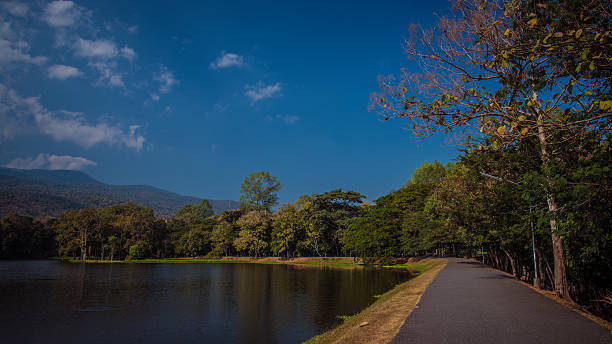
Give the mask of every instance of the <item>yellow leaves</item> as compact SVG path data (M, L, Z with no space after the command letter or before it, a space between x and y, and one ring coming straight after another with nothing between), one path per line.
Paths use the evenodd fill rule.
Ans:
M591 70L595 70L595 66L594 61L591 61L590 66L589 64L589 69Z
M509 66L509 64L507 60L505 59L502 60L502 65L504 68L508 68Z
M575 34L576 39L579 39L582 33L582 29L578 29Z
M506 127L507 126L504 125L500 126L497 130L497 132L498 134L503 136L504 135L506 130Z
M523 115L522 115L518 117L518 120L521 121L525 121L526 119L527 118Z
M600 109L604 111L610 110L612 107L612 100L606 100L604 101L600 101L599 106Z
M504 33L504 36L509 36L509 35L511 32L509 28L507 28Z
M587 90L585 93L586 96L591 96L593 94L593 90Z
M520 133L522 134L520 135L526 135L528 131L528 128L525 128L521 129Z
M531 19L526 23L529 25L533 28L533 27L538 24L536 23L538 22L537 18L533 18Z
M581 58L582 60L586 60L588 56L589 50L587 47L586 49L584 49L581 53Z
M406 87L403 87L402 90L403 93L405 94L407 91Z

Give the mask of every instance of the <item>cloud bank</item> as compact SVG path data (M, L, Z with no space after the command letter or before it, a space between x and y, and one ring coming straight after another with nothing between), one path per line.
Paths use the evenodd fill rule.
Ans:
M0 132L3 139L9 139L24 132L28 128L32 127L36 130L51 137L57 141L69 141L87 149L97 144L120 145L139 151L143 148L145 138L137 133L138 125L131 125L127 133L117 126L102 122L94 124L88 122L81 114L64 111L50 111L40 104L38 97L23 98L13 90L0 83L0 106L0 120L5 121L12 130Z
M90 166L96 166L96 163L83 157L75 157L67 155L53 155L41 153L35 158L28 157L24 158L16 158L4 166L6 167L20 169L38 169L61 170L80 170L85 167Z

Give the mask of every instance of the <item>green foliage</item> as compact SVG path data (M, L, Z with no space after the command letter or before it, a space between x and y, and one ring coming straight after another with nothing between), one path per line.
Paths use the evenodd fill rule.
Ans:
M234 241L234 245L237 251L241 252L245 252L256 257L266 254L269 247L270 237L270 213L264 210L253 210L241 217L237 222L241 229L237 237Z
M449 169L453 168L451 162L444 166L436 160L430 165L426 160L420 167L416 169L412 176L409 184L427 184L439 182L443 179Z
M200 256L204 255L210 251L210 232L205 231L198 229L192 229L181 235L177 243L175 248L176 252L179 256L192 257Z
M342 238L342 242L345 249L350 251L361 258L366 263L370 257L374 257L386 259L397 256L399 252L398 246L401 227L401 219L402 213L399 209L378 207L370 207L365 214L350 225Z
M190 224L200 223L205 219L214 215L212 208L208 200L204 199L197 205L187 205L177 211L175 215L175 218L183 220L187 223Z
M285 255L288 259L292 253L295 254L298 242L305 238L306 231L302 217L298 209L293 205L289 203L284 205L274 214L272 219L271 246L272 252L276 255Z
M0 220L0 258L44 258L53 256L55 251L55 233L42 223L34 220L30 217L14 215L5 217Z
M311 200L306 202L301 209L304 211L306 230L306 243L309 250L318 256L329 255L339 256L342 249L340 239L343 232L363 210L359 205L365 196L353 191L347 191L345 192L340 189L336 189L322 194L316 194L312 196Z
M128 258L132 260L140 260L146 257L146 252L145 248L140 245L136 244L129 247L129 254Z
M268 172L261 171L252 173L245 178L241 186L241 195L239 199L241 209L246 211L255 210L269 210L278 204L278 198L277 193L282 187L277 178Z

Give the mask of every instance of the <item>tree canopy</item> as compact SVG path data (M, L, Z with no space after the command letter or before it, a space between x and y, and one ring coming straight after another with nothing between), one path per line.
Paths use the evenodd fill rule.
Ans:
M252 173L246 176L241 186L241 194L239 200L241 208L248 211L251 210L269 210L278 204L278 197L277 193L282 187L277 178L268 172L261 171Z

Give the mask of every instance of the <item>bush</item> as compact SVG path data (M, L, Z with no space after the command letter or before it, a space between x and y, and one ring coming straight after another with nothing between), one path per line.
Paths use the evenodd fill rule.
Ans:
M145 248L138 245L131 245L129 249L129 257L127 257L131 260L137 260L144 259L146 255Z

